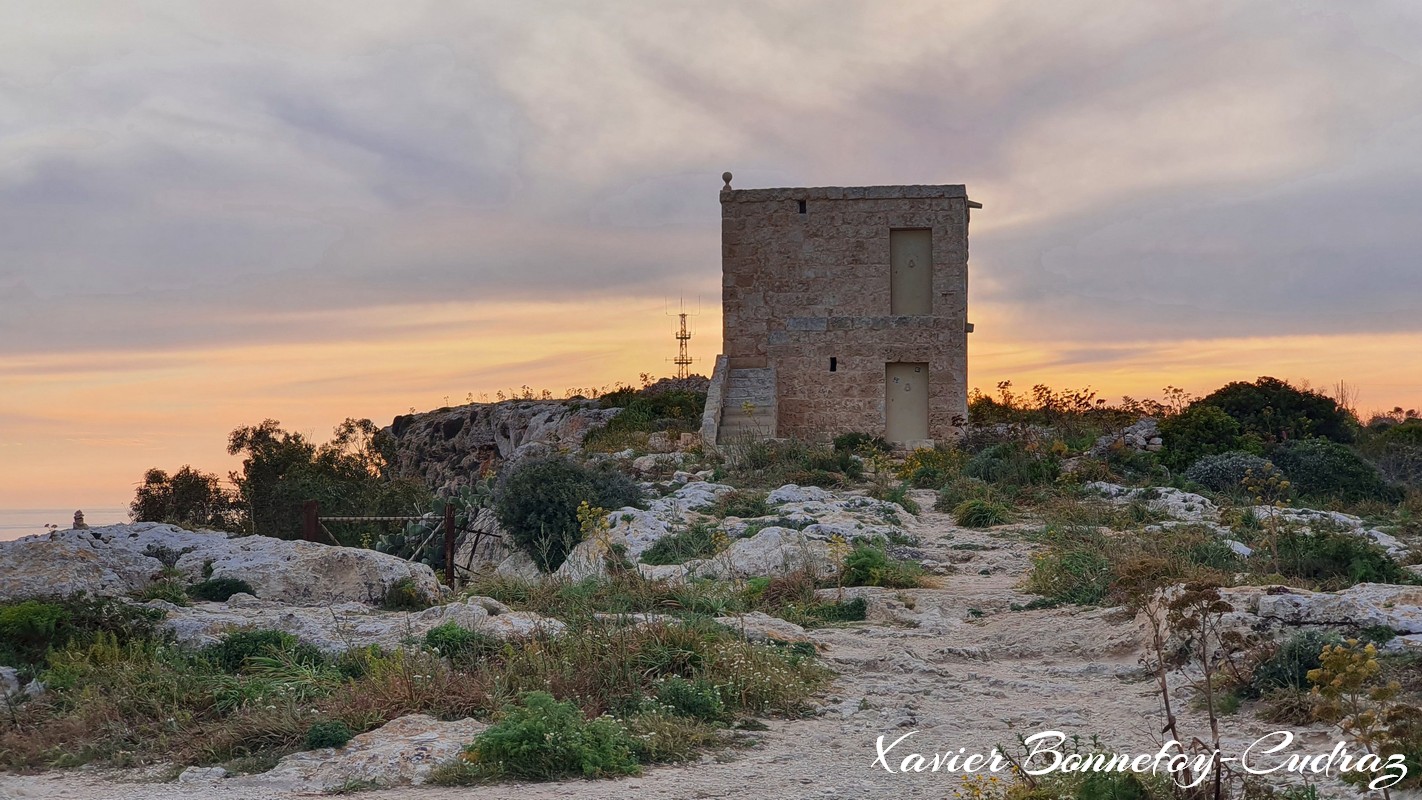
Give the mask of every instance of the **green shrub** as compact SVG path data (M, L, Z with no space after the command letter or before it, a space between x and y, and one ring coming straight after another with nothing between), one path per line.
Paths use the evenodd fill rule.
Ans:
M1280 533L1277 541L1279 570L1284 575L1313 581L1327 589L1338 589L1364 582L1406 584L1415 582L1417 577L1387 555L1383 548L1364 536L1351 533L1323 530L1307 533L1286 529ZM1269 556L1258 550L1256 558L1263 559Z
M658 689L657 697L659 702L669 707L678 715L708 721L718 720L724 715L725 705L716 687L704 679L688 680L678 676L672 676L665 679Z
M188 605L188 596L183 585L179 582L174 580L160 580L152 583L135 596L140 601L161 600L182 607Z
M67 639L69 616L64 608L56 604L31 599L20 603L0 607L0 656L5 656L6 663L39 664L43 662L47 653L52 646L61 645Z
M786 483L832 487L863 478L863 465L859 457L850 451L832 449L803 441L793 440L754 440L734 443L722 448L727 451L729 471L743 482L749 482L755 485L782 485Z
M1339 442L1352 442L1357 422L1349 412L1339 407L1337 401L1318 392L1296 388L1281 380L1263 376L1252 383L1232 382L1196 402L1192 407L1207 406L1218 408L1237 422L1240 435L1252 435L1266 442L1302 439L1308 437L1321 437Z
M1159 425L1159 433L1163 441L1161 460L1173 470L1184 470L1203 457L1239 450L1241 445L1240 426L1237 420L1218 407L1197 402L1180 414L1164 418Z
M882 436L875 436L861 432L850 432L834 437L832 444L833 450L868 456L878 453L885 454L892 452L892 447Z
M802 610L805 616L814 620L828 623L862 621L867 618L868 606L867 600L861 596L847 601L823 602L812 603Z
M986 528L998 525L1004 524L1010 520L1010 511L1005 505L987 500L979 499L969 499L962 502L952 509L958 525L971 528Z
M233 594L243 593L256 596L254 588L244 580L235 578L225 577L223 578L211 578L188 587L187 594L194 599L218 602L226 602Z
M295 662L312 666L323 665L326 660L322 653L313 646L303 643L290 634L271 628L228 633L217 643L205 648L204 653L209 661L228 672L240 672L251 657L287 655Z
M717 548L716 529L704 524L694 524L688 530L664 536L656 541L642 553L641 562L651 565L681 564L693 559L708 557L714 554Z
M935 510L946 513L951 513L962 503L967 500L989 500L992 494L992 489L986 482L972 478L959 478L945 485L939 492L934 505Z
M381 608L390 611L420 611L430 607L433 600L424 593L412 578L406 577L398 580L389 586L381 600Z
M1054 482L1060 473L1060 465L1056 456L1030 451L1015 441L991 446L975 455L969 460L964 470L967 476L992 483L1014 486L1042 485Z
M308 729L305 740L306 750L314 750L324 748L338 748L343 746L353 738L353 731L341 720L329 720L315 723Z
M1311 685L1307 675L1310 670L1321 667L1321 654L1325 645L1337 644L1342 640L1335 634L1327 634L1315 631L1306 631L1292 636L1268 657L1256 666L1250 681L1242 693L1249 697L1258 697L1274 689L1284 688L1297 692L1307 692Z
M498 652L502 646L500 640L487 634L465 628L454 622L448 622L428 630L425 635L425 645L457 663L471 662Z
M910 486L906 483L898 483L887 486L875 486L868 491L868 495L876 499L897 504L910 514L918 514L922 511L919 505L908 493Z
M859 542L846 557L842 572L842 582L848 586L877 586L893 588L915 588L921 585L923 574L922 566L913 562L891 559L882 548Z
M719 498L713 508L712 515L722 517L733 516L743 518L753 518L767 516L773 513L767 501L767 493L762 491L736 490L723 495Z
M1228 492L1238 490L1248 470L1255 470L1257 474L1274 465L1262 456L1240 451L1232 451L1224 453L1204 456L1196 460L1185 473L1184 477L1208 489L1219 492Z
M1373 433L1360 443L1360 452L1376 465L1381 473L1388 480L1414 487L1422 486L1422 420L1413 419L1402 423L1392 425L1377 433Z
M1274 450L1271 455L1273 462L1289 477L1295 491L1304 496L1335 498L1346 501L1379 500L1390 503L1401 502L1404 493L1400 488L1386 483L1375 467L1345 445L1323 439L1307 439L1288 442Z
M584 536L576 512L583 501L598 508L611 509L637 505L641 500L641 491L630 478L612 470L587 468L562 456L521 461L502 476L496 489L495 510L500 523L508 533L514 544L530 556L545 573L555 571Z
M495 773L532 780L552 780L575 775L592 778L639 774L639 765L635 755L636 743L623 727L606 717L586 721L577 706L569 702L559 702L546 692L536 691L525 694L518 705L506 707L502 718L480 735L470 747L470 752L481 766Z
M955 448L921 448L910 453L898 470L898 477L916 488L939 489L960 476L967 461L967 454Z

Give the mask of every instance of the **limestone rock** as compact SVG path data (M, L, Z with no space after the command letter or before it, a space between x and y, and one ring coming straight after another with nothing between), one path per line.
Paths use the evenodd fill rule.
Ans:
M717 617L716 622L736 630L742 637L751 642L775 642L792 644L801 643L815 643L801 626L757 611L742 615Z
M496 514L493 509L485 508L480 510L466 532L461 535L456 545L454 562L460 575L471 575L496 569L499 564L511 554L511 542L498 523ZM475 543L477 538L478 545L476 550Z
M409 579L419 593L432 600L438 597L438 584L431 568L376 551L259 536L232 536L219 532L195 532L164 524L144 522L40 534L0 544L0 599L66 595L82 591L94 596L128 596L151 585L169 560L188 582L200 581L209 567L213 578L235 578L247 581L261 598L300 606L347 602L378 603L395 583Z
M212 644L231 631L246 629L274 629L284 631L324 652L338 653L354 647L376 644L386 648L397 648L412 638L420 640L429 629L449 622L502 639L561 632L565 627L561 621L526 612L514 612L491 598L475 597L413 613L379 611L360 603L337 604L322 608L284 605L238 593L223 603L197 603L183 608L161 601L151 601L147 606L162 609L168 614L162 625L173 632L179 642L199 646Z
M398 416L387 430L393 436L396 448L391 467L396 477L419 479L434 490L449 493L469 484L487 469L506 462L562 448L580 446L588 432L604 425L622 409L604 409L589 401L554 401L548 400L471 404L419 414Z
M227 778L229 774L227 770L221 767L200 767L195 766L186 768L177 778L179 784L209 783Z
M1107 498L1120 503L1127 503L1137 500L1145 502L1153 509L1168 515L1177 520L1198 523L1219 521L1219 509L1212 501L1200 495L1183 491L1172 487L1131 488L1101 481L1085 483L1085 488L1099 492Z
M514 549L496 568L495 573L501 577L510 578L527 581L536 581L541 579L543 575L535 561L527 554L521 550Z
M830 576L836 571L826 543L810 538L800 531L779 527L767 527L751 537L736 540L726 551L711 558L692 561L685 564L687 574L702 577L737 578L779 575L808 568L821 576Z
M376 729L356 736L342 748L325 748L286 756L269 772L232 780L240 784L278 787L291 791L322 791L358 781L384 786L423 784L435 766L454 758L486 728L486 724L470 719L445 722L423 714L412 714L395 719Z
M1163 448L1163 440L1158 435L1158 423L1154 418L1144 417L1131 425L1117 432L1105 434L1097 439L1088 452L1090 456L1099 457L1107 455L1114 450L1127 449L1137 451L1157 451Z
M1313 592L1291 588L1285 593L1273 593L1253 587L1221 591L1238 608L1247 609L1260 617L1290 625L1302 625L1340 627L1361 627L1385 626L1401 634L1422 634L1422 587L1386 584L1362 583L1338 592Z

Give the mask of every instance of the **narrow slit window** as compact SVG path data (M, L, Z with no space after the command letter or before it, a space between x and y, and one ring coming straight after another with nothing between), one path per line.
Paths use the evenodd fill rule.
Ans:
M829 372L837 372L837 357L830 357L829 362Z
M807 204L805 200L798 200L798 212L801 214L807 214Z

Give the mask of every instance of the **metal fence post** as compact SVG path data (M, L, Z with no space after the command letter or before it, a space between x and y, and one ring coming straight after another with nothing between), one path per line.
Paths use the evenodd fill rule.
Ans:
M318 541L319 519L319 502L314 500L309 500L304 502L302 510L302 533L304 541L313 542Z

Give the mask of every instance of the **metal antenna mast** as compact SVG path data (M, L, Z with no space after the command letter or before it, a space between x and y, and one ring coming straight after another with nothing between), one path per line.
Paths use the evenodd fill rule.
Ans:
M692 336L687 323L688 316L695 316L685 311L684 297L680 301L680 310L678 314L680 326L675 336L678 342L678 356L672 360L677 366L677 379L686 379L689 375L689 367L695 360L689 356L688 344Z

